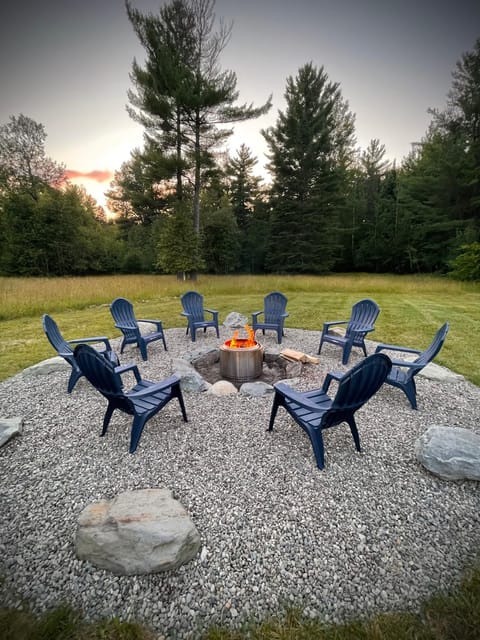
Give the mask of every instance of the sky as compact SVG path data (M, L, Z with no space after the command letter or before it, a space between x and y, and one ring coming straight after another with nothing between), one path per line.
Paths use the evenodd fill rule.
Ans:
M285 110L284 94L287 78L296 76L300 67L309 62L324 68L330 80L340 84L342 95L355 115L357 146L363 151L374 137L386 146L386 157L399 163L410 152L412 143L421 141L431 120L428 108L444 109L455 66L463 53L472 50L480 32L480 0L258 0L216 0L216 17L233 23L232 36L221 57L222 67L236 72L240 103L263 104L272 93L273 107L267 115L236 126L227 148L232 156L244 142L258 159L257 173L266 177L267 147L260 130L276 124L279 110ZM142 146L142 128L127 115L128 91L132 86L129 76L134 58L141 64L145 56L126 14L124 0L3 0L0 10L0 125L6 124L12 115L24 114L46 127L46 155L65 165L72 183L83 184L102 206L105 202L104 194L113 175L130 156L131 149ZM157 13L166 0L131 0L131 5L144 13Z

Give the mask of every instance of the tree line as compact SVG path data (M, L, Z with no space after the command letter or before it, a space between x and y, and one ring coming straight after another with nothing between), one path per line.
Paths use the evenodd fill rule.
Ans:
M0 272L9 275L56 275L123 272L176 273L188 278L200 271L219 274L236 273L329 273L336 270L401 273L447 273L463 279L480 280L480 40L457 61L444 110L430 110L431 122L424 136L398 167L387 160L385 148L379 139L372 139L366 150L356 148L355 118L338 82L332 82L323 66L308 62L286 81L284 110L278 112L275 125L261 132L267 143L271 184L265 184L254 171L258 160L244 144L231 157L221 150L234 122L255 118L271 109L271 96L260 106L239 103L235 72L221 69L220 57L233 28L221 22L216 31L215 0L171 0L155 14L142 14L126 2L127 15L146 55L142 65L133 60L128 112L144 129L144 142L116 172L108 193L108 207L116 216L110 220L85 191L66 182L64 166L45 156L45 128L22 114L0 127Z

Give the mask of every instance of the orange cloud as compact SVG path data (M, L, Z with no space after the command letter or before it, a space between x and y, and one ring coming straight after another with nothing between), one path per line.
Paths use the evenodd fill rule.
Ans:
M113 172L106 170L93 170L89 172L83 172L74 170L66 169L65 173L67 180L80 178L92 180L100 183L110 181L113 177Z

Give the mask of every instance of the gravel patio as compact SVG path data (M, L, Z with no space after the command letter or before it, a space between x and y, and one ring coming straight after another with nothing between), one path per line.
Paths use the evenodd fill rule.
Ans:
M0 415L5 418L23 416L23 433L0 448L0 591L4 606L17 606L26 598L38 612L66 601L81 609L89 619L114 616L141 621L166 638L195 638L212 623L239 627L243 622L282 612L291 605L303 606L306 614L333 621L406 608L414 609L433 593L455 587L465 570L476 561L480 547L480 490L474 481L444 481L426 471L415 461L414 441L432 424L479 429L480 389L460 378L443 382L417 377L419 411L413 411L401 391L386 386L356 415L363 452L358 454L346 424L325 432L326 467L318 471L307 435L280 409L273 433L266 433L273 396L255 397L240 395L218 397L205 393L184 393L189 422L184 424L176 401L170 404L147 424L135 455L128 454L131 418L116 412L105 439L99 437L106 401L82 378L71 395L66 394L67 371L34 378L18 375L0 383ZM200 533L203 547L197 558L175 571L143 576L116 576L75 558L74 539L78 515L87 505L130 489L168 487L186 508ZM166 330L167 353L159 342L149 345L149 362L142 362L136 349L128 346L120 361L137 363L144 377L154 381L172 374L172 360L206 346L217 346L232 334L222 326L220 341L211 329L192 343L183 328ZM306 365L297 389L320 387L327 370L342 370L340 349L325 344L318 365ZM316 356L321 333L288 328L282 345L276 345L274 332L259 340L266 346L280 349L286 346ZM355 349L349 366L358 361L361 352ZM368 342L369 354L375 343Z

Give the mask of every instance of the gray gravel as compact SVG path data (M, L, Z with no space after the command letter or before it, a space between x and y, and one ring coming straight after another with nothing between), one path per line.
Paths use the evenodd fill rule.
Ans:
M40 611L66 601L81 609L89 619L114 616L140 621L167 638L195 638L211 624L237 625L283 611L290 605L303 606L307 615L322 617L325 621L341 621L355 616L407 608L416 610L423 599L456 586L465 569L475 561L480 547L480 490L474 481L442 481L421 468L414 458L414 441L431 423L479 429L480 389L462 380L447 383L418 378L419 411L412 411L402 392L386 386L357 414L363 454L357 453L346 424L325 433L326 468L319 472L307 436L281 409L273 433L266 433L273 395L261 398L242 396L217 397L203 393L184 394L190 423L183 424L177 404L171 403L146 427L136 454L128 454L130 418L117 412L105 439L99 437L105 402L83 378L70 396L66 393L67 373L54 373L45 377L24 379L20 374L0 384L0 416L24 416L24 433L0 449L0 595L5 606L18 606L26 598ZM199 557L174 572L146 576L118 577L76 559L73 542L78 515L85 506L127 490L167 486L188 510L204 543ZM168 353L157 343L149 346L149 361L143 364L134 348L127 348L121 362L136 361L145 377L156 380L172 373L172 360L204 345L219 345L213 331L199 334L196 346L185 335L184 329L167 330ZM327 370L340 369L340 350L325 344L319 365L308 365L298 388L320 387ZM320 333L288 329L283 345L316 355ZM262 340L266 346L276 347L273 333ZM231 337L222 331L221 340Z

